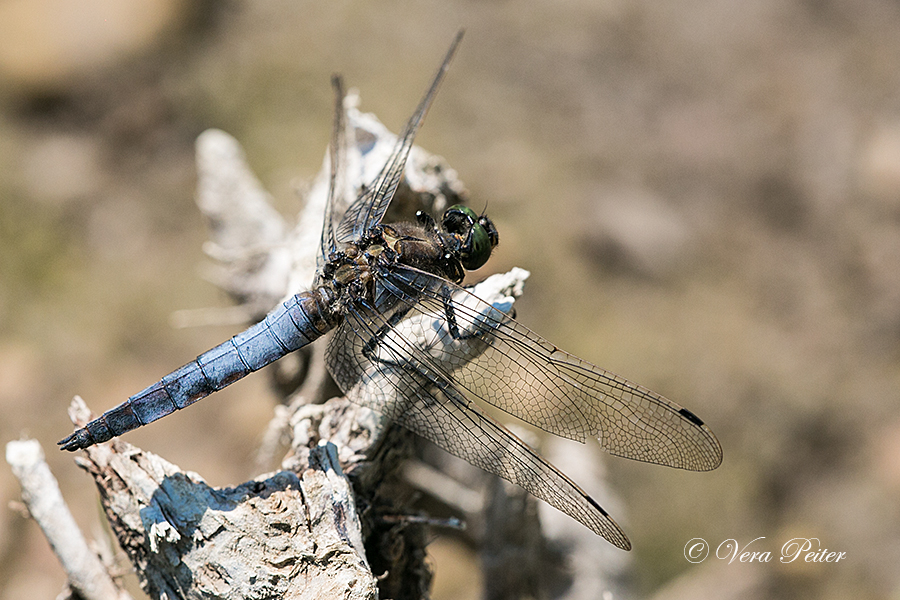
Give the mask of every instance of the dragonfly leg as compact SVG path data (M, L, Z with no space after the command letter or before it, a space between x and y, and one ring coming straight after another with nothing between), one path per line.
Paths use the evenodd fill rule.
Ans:
M486 342L485 338L501 323L500 318L508 316L494 307L490 307L490 312L479 312L476 318L472 318L469 330L464 330L459 326L450 289L444 288L441 292L441 298L448 331L454 340L463 341L476 338Z
M404 308L398 310L389 317L386 323L379 328L375 333L372 338L368 340L362 349L363 355L374 363L378 363L401 367L401 364L379 357L376 350L381 344L384 339L403 319L411 309L413 305L409 304Z

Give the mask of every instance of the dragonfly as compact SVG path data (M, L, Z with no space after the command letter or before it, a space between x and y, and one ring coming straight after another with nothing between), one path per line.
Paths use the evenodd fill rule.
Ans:
M351 201L343 201L346 141L343 82L334 75L335 113L329 149L329 184L315 278L312 287L283 301L258 323L194 359L58 442L62 450L74 451L104 442L175 412L330 333L326 353L327 366L336 383L350 400L370 408L468 462L518 485L581 523L619 548L629 550L632 544L614 519L584 490L476 404L484 402L542 430L583 443L592 438L612 455L688 470L712 471L722 462L722 449L714 434L694 413L651 391L559 349L514 319L510 304L487 303L461 284L467 272L484 266L499 242L499 234L491 219L460 204L447 209L439 221L425 212L417 212L415 222L382 223L400 181L414 140L463 36L460 30L378 176Z

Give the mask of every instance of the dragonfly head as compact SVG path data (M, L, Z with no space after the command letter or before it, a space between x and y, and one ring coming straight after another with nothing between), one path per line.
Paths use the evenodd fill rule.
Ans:
M479 216L470 208L460 205L454 205L447 209L442 218L442 226L445 231L453 236L456 241L455 251L463 267L467 270L478 269L486 263L499 241L499 235L496 228L489 218L483 215Z

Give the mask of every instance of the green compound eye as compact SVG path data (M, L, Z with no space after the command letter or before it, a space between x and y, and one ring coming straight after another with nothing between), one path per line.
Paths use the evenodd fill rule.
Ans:
M487 217L479 216L470 208L460 205L454 205L445 212L442 221L444 229L448 232L462 237L463 241L459 251L459 259L465 269L470 270L478 269L486 263L490 256L493 248L498 242L498 234L493 224Z
M467 256L463 256L463 265L468 270L478 269L486 263L490 256L492 248L490 244L490 239L488 234L480 224L475 223L472 228L469 236L471 248Z

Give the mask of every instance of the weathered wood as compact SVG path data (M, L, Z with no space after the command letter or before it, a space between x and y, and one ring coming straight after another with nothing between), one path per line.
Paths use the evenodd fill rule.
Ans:
M92 475L99 489L104 510L120 544L134 564L143 588L152 598L266 598L369 599L377 597L377 584L366 560L359 520L351 487L339 464L335 445L323 440L308 452L306 464L295 472L284 470L262 476L233 488L212 488L197 474L187 473L158 456L119 440L89 447L78 463ZM91 414L78 398L73 403L76 424L85 422Z
M60 561L68 577L70 589L85 600L130 600L131 596L117 586L100 557L90 549L62 497L57 482L45 461L42 448L36 440L10 441L6 447L6 459L22 488L22 497L30 515L40 527Z

